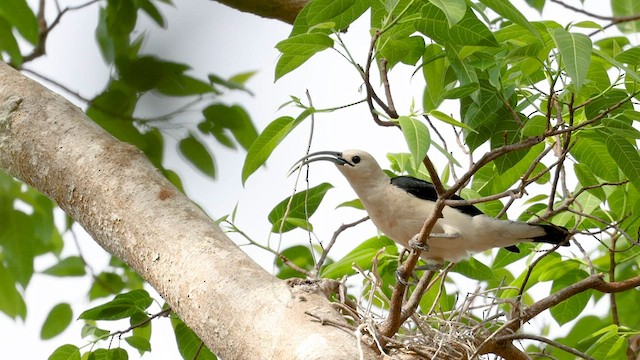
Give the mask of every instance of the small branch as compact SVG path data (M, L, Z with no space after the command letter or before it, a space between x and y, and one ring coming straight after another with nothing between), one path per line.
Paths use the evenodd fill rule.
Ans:
M324 249L317 262L315 268L315 273L318 274L329 252L335 243L339 235L346 230L368 220L369 220L369 216L366 216L354 222L346 224L342 224L334 233L332 237L327 245Z
M390 85L388 78L387 60L383 58L380 61L380 71L385 91L387 101L388 109L388 115L393 118L398 118L398 114L395 108L394 102L391 94Z
M510 342L516 340L534 340L548 344L571 354L584 359L589 360L595 360L595 359L571 347L564 345L560 343L541 336L528 334L519 334L512 334L499 337L495 339L497 343L504 342Z
M510 330L514 332L520 327L516 324L528 322L540 313L579 293L592 289L604 293L615 293L622 292L640 286L640 275L623 281L613 282L607 282L603 280L604 274L594 274L572 285L566 287L538 301L523 311L521 316L512 320L507 323Z
M392 121L385 121L380 119L373 103L374 99L377 99L378 104L382 106L384 111L388 114L391 113L378 98L374 91L370 81L370 72L374 57L374 53L375 45L381 34L380 31L376 31L372 37L366 64L363 74L363 79L367 95L367 103L374 122L380 126L392 127L393 126L398 127L398 124Z
M165 317L169 315L169 314L172 310L169 307L157 313L150 316L146 319L127 328L123 330L119 330L109 334L108 336L110 337L121 336L136 328L142 327L143 326L155 319L159 317Z
M403 324L408 318L414 314L416 309L419 304L422 297L427 290L429 290L434 283L431 281L436 273L436 271L430 270L425 272L419 281L410 297L402 309L400 320Z
M559 5L565 8L573 11L579 13L601 20L610 21L614 24L625 22L634 21L640 19L640 15L634 15L619 17L610 16L606 16L595 13L590 12L585 10L565 3L559 0L550 0L550 1Z

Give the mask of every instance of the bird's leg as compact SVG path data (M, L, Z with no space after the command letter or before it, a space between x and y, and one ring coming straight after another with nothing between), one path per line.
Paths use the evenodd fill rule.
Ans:
M414 270L417 271L434 271L441 270L444 266L444 261L440 260L440 261L433 262L429 262L425 265L420 266L416 266Z
M425 243L423 244L420 243L420 234L417 234L409 240L408 244L412 249L429 252L429 245ZM460 237L460 234L456 233L431 233L428 238L449 239L456 239Z
M404 280L405 274L405 273L402 266L397 267L396 276L396 281L406 286L414 285L418 284L414 282L408 282ZM417 280L417 277L415 273L416 272L412 272L411 277Z
M410 248L417 250L428 252L429 250L429 246L426 242L421 244L420 239L420 234L416 234L409 240L408 244Z

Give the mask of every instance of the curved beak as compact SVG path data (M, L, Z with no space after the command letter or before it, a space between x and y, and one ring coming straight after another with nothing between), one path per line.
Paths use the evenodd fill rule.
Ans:
M337 165L343 165L348 164L351 166L355 166L342 157L342 153L334 151L318 151L307 155L299 160L294 164L289 172L289 175L301 168L303 166L311 163L317 161L328 161L332 162Z

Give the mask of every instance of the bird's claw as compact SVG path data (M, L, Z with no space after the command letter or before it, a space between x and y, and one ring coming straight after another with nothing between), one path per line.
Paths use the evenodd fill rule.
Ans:
M396 281L401 284L405 286L417 285L416 284L416 283L409 282L405 280L404 281L405 276L405 272L403 271L401 267L399 267L396 272Z
M429 245L425 243L422 243L418 240L420 240L419 235L415 235L414 237L409 240L408 245L413 249L428 252L430 248L429 249Z

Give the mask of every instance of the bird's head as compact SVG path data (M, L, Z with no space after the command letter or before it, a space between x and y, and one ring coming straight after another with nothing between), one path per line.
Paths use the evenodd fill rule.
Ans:
M362 150L346 150L341 152L333 151L321 151L309 154L294 164L293 171L294 171L307 164L317 161L329 161L334 163L340 171L349 181L353 185L353 181L360 182L366 182L378 179L382 176L383 178L387 178L386 176L372 155Z

